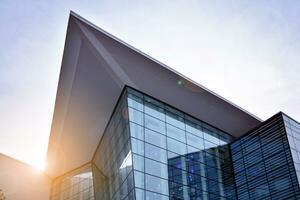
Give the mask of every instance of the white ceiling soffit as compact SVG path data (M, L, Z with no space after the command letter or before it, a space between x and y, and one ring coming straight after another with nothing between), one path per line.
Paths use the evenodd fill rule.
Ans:
M174 70L125 43L87 21L71 11L68 27L57 93L48 151L48 163L47 172L50 176L55 177L74 169L90 161L101 138L102 134L123 87L128 85L159 99L187 113L235 136L239 135L259 124L261 120L209 90L180 74ZM177 84L181 80L181 85Z

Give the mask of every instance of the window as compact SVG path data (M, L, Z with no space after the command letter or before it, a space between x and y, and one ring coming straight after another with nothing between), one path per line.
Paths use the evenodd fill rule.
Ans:
M166 136L156 132L152 131L148 129L145 129L145 141L149 143L153 144L166 149Z
M167 163L167 159L166 150L146 143L145 146L145 156L148 158L159 161L165 163Z
M129 120L143 126L144 124L144 118L143 113L132 108L128 108L129 114Z
M168 182L167 180L156 177L149 175L146 174L146 190L152 191L155 192L166 195L170 194L169 193L168 186Z
M140 155L144 155L144 142L141 141L134 138L131 138L132 152Z
M187 138L187 144L194 147L195 148L199 149L200 150L204 149L204 141L203 139L187 132L186 134Z
M134 108L140 111L143 111L143 100L140 98L134 95L130 94L128 94L128 106L132 108Z
M136 187L141 188L143 189L144 187L144 181L145 183L144 178L144 173L136 171L134 171L134 175L135 185Z
M184 143L186 143L186 140L185 131L184 131L181 129L175 127L171 125L167 124L167 136L180 141Z
M141 126L134 123L130 122L130 130L131 136L137 138L141 140L144 140L144 130L142 129L145 129Z
M170 138L168 138L167 141L168 150L169 150L177 154L181 155L185 155L187 152L187 148L185 144Z
M145 172L149 174L163 178L168 179L168 170L167 165L156 161L151 160L146 158L145 163Z
M166 124L162 121L147 115L145 115L145 127L146 127L152 130L156 131L160 133L165 134L166 130L165 125Z
M165 114L163 109L151 103L146 102L145 105L145 113L147 113L147 114L159 119L163 121L165 121Z

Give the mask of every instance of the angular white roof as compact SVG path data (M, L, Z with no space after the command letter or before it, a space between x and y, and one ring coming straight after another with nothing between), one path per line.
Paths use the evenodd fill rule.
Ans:
M128 85L165 102L234 136L238 136L259 124L261 120L211 91L170 68L90 23L76 14L71 12L68 27L60 75L48 151L48 167L47 172L50 176L55 177L74 169L90 161L101 138L105 127L124 85ZM178 84L179 80L183 84Z

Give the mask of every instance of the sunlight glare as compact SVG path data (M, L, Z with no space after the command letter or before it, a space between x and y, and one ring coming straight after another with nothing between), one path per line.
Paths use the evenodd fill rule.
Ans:
M46 165L45 160L37 158L33 158L27 163L36 169L40 171L44 171L46 167Z

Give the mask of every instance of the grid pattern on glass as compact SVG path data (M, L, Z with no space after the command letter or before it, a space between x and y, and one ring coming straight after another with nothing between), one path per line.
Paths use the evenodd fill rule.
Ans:
M300 195L292 158L290 151L286 133L281 115L277 115L268 121L257 129L243 136L231 144L231 149L238 199L244 200L253 199L274 199L278 200L285 199L299 199Z
M228 146L227 144L232 140L231 136L207 124L150 97L128 87L127 92L127 97L129 114L130 132L132 149L135 187L136 196L138 200L167 199L235 199L234 181L232 171L231 161Z
M93 171L95 175L94 181L95 183L95 198L100 200L112 200L114 199L119 200L123 199L134 200L134 190L131 149L129 137L129 128L127 102L125 97L125 93L123 93L119 100L117 105L107 126L93 159ZM132 114L128 113L131 117Z
M283 115L283 116L285 127L287 134L288 139L291 150L292 155L296 172L297 174L299 185L300 183L300 123L285 115Z
M92 173L91 166L92 165L88 164L87 165L66 174L58 178L53 181L51 195L50 199L53 200L66 200L64 199L73 200L94 200L93 178Z

